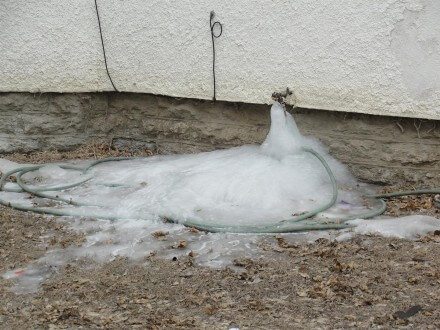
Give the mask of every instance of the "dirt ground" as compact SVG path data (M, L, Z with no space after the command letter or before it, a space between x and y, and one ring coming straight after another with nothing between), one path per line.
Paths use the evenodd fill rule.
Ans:
M40 291L34 294L15 294L10 291L11 281L0 278L0 329L46 328L103 328L110 329L133 328L196 328L225 329L234 324L242 329L293 328L403 328L440 329L440 231L414 241L365 236L344 242L333 242L323 239L311 244L291 244L281 236L270 236L261 246L263 257L257 260L237 259L232 266L224 269L215 269L197 266L194 255L189 249L186 257L175 260L165 260L154 256L135 262L122 258L103 264L86 259L70 263L54 276L45 281ZM45 251L54 247L65 248L73 244L81 245L83 236L72 232L54 219L0 207L0 273L26 264L44 255ZM74 158L100 157L121 154L100 145L68 153L49 152L30 155L9 155L11 160L37 162ZM391 201L387 213L395 215L416 213L434 215L440 218L439 211L434 208L430 197L409 197Z

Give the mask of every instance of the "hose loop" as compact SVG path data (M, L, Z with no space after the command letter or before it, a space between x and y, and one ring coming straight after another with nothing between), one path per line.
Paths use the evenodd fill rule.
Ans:
M335 220L325 220L311 219L316 215L327 210L336 204L338 193L338 189L336 179L330 167L322 155L310 148L303 146L302 151L315 157L323 166L329 178L332 190L330 201L314 209L297 216L286 218L274 224L260 226L238 225L211 225L192 219L174 219L165 215L161 217L168 222L178 223L204 231L211 232L250 233L282 233L317 230L341 229L353 227L347 221L360 218L366 219L381 215L386 209L386 203L382 198L410 195L431 194L440 194L440 189L424 189L366 196L377 201L378 205L367 212ZM76 187L92 180L93 176L89 173L95 166L107 162L130 160L137 158L121 157L113 157L94 161L87 165L82 167L69 164L54 164L63 169L79 171L86 177L75 182L58 186L49 186L36 188L28 186L22 179L22 175L38 170L48 164L23 166L6 172L0 177L0 191L13 192L26 192L39 197L74 206L95 207L101 207L98 205L81 202L45 193L51 191L62 191ZM118 220L123 218L109 215L96 215L86 214L80 210L63 209L52 207L41 207L29 206L8 202L0 198L0 204L22 211L29 211L37 213L59 216L91 216L113 220ZM21 190L14 188L5 189L5 183L12 174L16 176L17 184Z

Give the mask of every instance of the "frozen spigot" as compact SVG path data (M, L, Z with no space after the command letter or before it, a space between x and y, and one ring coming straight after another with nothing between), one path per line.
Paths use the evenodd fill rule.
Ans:
M287 87L285 92L276 92L272 93L272 98L273 100L278 102L283 105L287 104L286 103L286 100L287 96L292 95L292 93L289 89L288 87Z

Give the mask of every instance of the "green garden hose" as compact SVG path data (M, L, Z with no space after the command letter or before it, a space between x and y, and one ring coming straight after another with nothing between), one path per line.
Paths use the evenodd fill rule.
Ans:
M302 151L311 154L321 162L329 177L332 189L332 197L327 203L298 216L286 218L274 224L261 226L239 225L211 225L192 219L176 219L166 216L161 217L168 222L178 223L204 231L213 232L246 233L282 233L317 230L342 229L352 227L346 222L358 218L368 219L380 215L386 210L386 202L381 198L386 198L405 195L434 194L440 193L440 189L427 189L366 196L377 201L378 206L364 213L334 220L323 220L311 219L316 215L329 209L336 203L338 194L336 179L328 164L322 156L311 148L303 147ZM25 184L22 179L23 174L38 170L48 164L42 164L16 168L3 174L0 180L0 191L15 192L26 192L39 197L75 206L100 207L97 205L80 202L44 193L50 191L61 191L78 186L92 179L91 175L74 183L65 185L33 188ZM19 210L58 216L86 216L99 217L111 220L123 219L118 216L104 216L85 214L78 210L68 210L49 207L43 207L27 206L8 202L0 198L0 204ZM57 164L62 169L79 171L85 175L96 165L106 162L129 160L134 158L108 158L95 161L84 167L67 164ZM5 190L4 185L9 177L15 174L19 189L9 188ZM116 186L112 184L108 186Z
M329 202L311 211L306 212L298 216L289 218L282 220L277 223L272 225L260 226L210 225L193 219L188 219L182 220L165 217L167 221L178 223L201 230L211 232L223 232L246 233L283 233L304 231L317 230L342 229L352 227L346 222L360 217L357 216L337 219L337 221L326 221L308 220L319 213L323 212L333 206L336 202L338 194L338 190L335 177L328 164L322 156L311 148L303 147L302 150L316 157L321 163L325 169L330 179L332 190L332 197ZM370 218L382 214L386 208L385 202L381 200L381 204L379 208L371 210L367 213L363 214L363 218Z

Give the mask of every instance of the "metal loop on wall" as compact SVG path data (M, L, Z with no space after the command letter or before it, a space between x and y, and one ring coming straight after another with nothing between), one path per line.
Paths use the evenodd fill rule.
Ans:
M216 101L216 83L215 64L216 59L215 48L215 39L220 37L221 36L223 32L223 28L222 24L218 21L213 21L215 16L215 12L211 10L210 15L210 22L209 20L211 34L212 42L212 49L213 55L212 59L213 59L212 63L213 81L213 101ZM217 26L220 30L216 35L215 31L215 30Z

